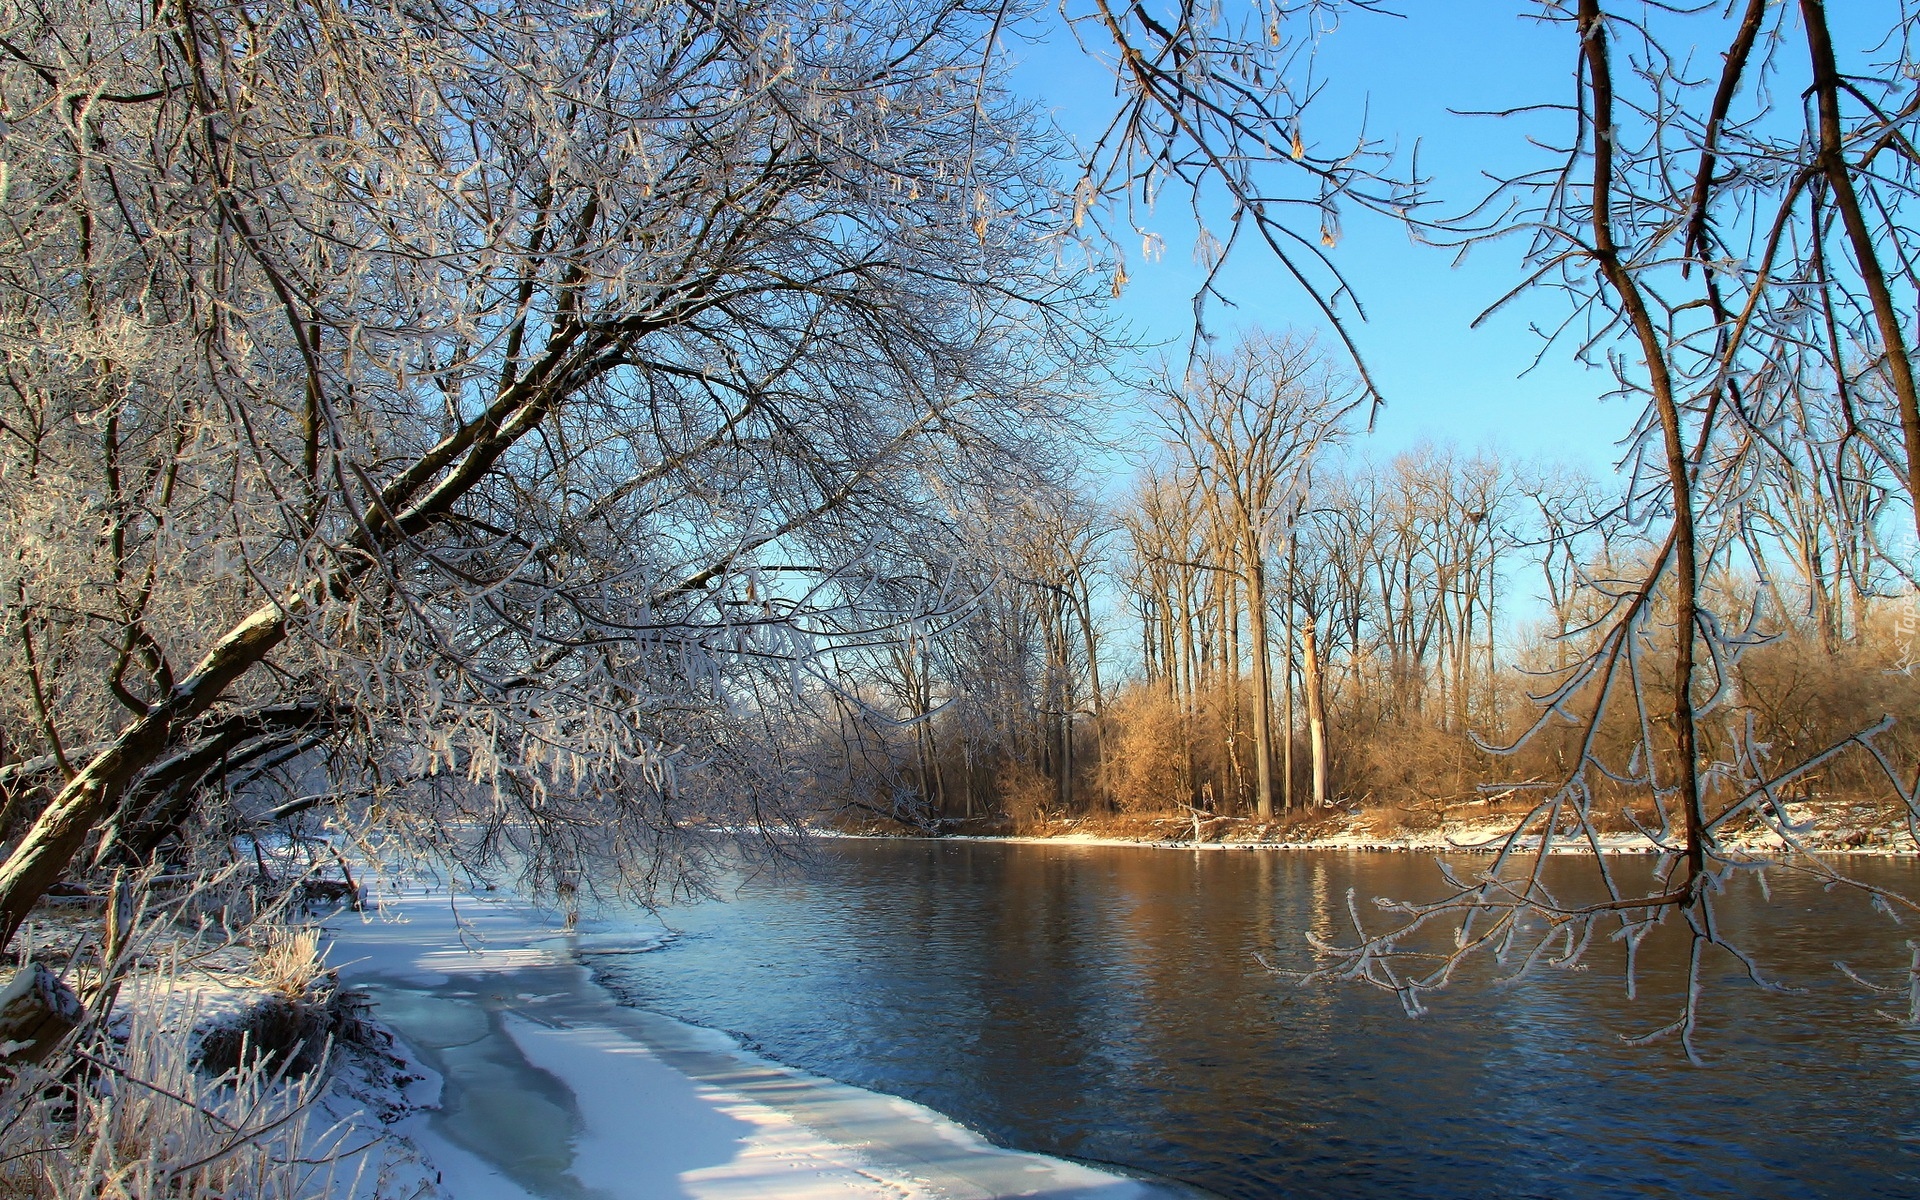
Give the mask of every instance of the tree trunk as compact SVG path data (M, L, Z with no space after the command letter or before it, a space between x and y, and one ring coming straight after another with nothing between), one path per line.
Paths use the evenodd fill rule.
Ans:
M1294 559L1290 544L1287 566L1286 617L1282 627L1285 637L1286 653L1283 662L1283 720L1282 781L1283 807L1290 811L1295 808L1294 779L1294 741L1295 727L1294 684L1294 635L1292 598L1294 593L1295 574Z
M1317 810L1327 804L1327 753L1325 724L1324 681L1317 649L1316 622L1310 618L1303 624L1301 632L1303 649L1303 677L1309 732L1312 774L1312 804Z
M1912 506L1916 532L1920 534L1920 396L1898 311L1873 244L1870 222L1857 193L1846 157L1839 108L1840 75L1830 37L1824 0L1800 0L1813 73L1812 93L1818 97L1819 166L1827 179L1847 233L1863 286L1867 291L1884 351L1887 379L1894 392L1907 462L1904 483Z
M1241 731L1240 715L1241 703L1239 666L1241 658L1240 639L1240 603L1238 585L1233 575L1222 573L1222 585L1226 600L1225 662L1226 666L1226 740L1229 781L1225 794L1229 799L1225 812L1236 813L1242 811L1246 798L1246 787L1239 746Z
M1194 574L1190 571L1183 571L1176 581L1179 592L1178 656L1175 673L1179 703L1184 775L1181 782L1183 803L1191 804L1195 798L1197 766L1195 748L1195 734L1197 720L1195 696L1193 630L1194 620L1192 596Z
M1096 632L1092 623L1084 573L1077 573L1073 600L1082 630L1084 647L1087 658L1093 722L1095 759L1092 777L1096 782L1097 797L1106 797L1102 807L1112 808L1111 798L1104 785L1103 778L1106 772L1106 757L1104 703L1099 670Z
M1263 820L1271 820L1274 814L1273 775L1273 738L1271 670L1267 624L1267 593L1264 570L1256 540L1249 538L1247 552L1248 611L1253 693L1253 730L1255 746L1255 799L1257 815Z
M8 945L34 904L57 881L97 823L113 809L136 778L165 752L173 730L205 712L234 680L258 663L285 638L287 615L302 606L296 596L282 605L266 605L234 627L171 693L134 722L62 787L0 868L0 947Z
M975 815L973 747L972 737L964 737L961 744L962 756L962 788L963 814L965 818L972 819Z
M1676 778L1670 786L1683 808L1686 874L1680 889L1689 908L1705 884L1707 827L1698 760L1696 720L1692 695L1698 627L1699 584L1690 459L1685 448L1681 415L1664 351L1661 329L1615 241L1611 219L1614 186L1613 145L1607 135L1593 141L1594 171L1591 211L1594 245L1590 252L1623 306L1644 354L1654 406L1658 415L1673 510L1672 551L1674 558L1675 643L1673 653L1672 714L1675 742ZM1594 123L1599 130L1613 130L1613 92L1606 30L1598 0L1580 0L1576 23L1587 64Z

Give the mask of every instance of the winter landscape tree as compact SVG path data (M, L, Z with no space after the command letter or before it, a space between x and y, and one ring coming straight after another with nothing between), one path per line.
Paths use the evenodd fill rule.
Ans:
M940 497L979 471L1046 474L1059 418L1100 335L1086 318L1087 274L1047 239L1061 225L1048 136L1003 90L989 44L996 5L867 6L824 21L811 5L469 6L102 3L7 9L5 307L6 653L11 851L0 875L6 933L71 863L158 854L238 790L300 804L362 803L445 844L445 822L479 822L483 848L517 830L537 880L584 856L620 862L640 890L684 881L688 821L780 822L778 760L753 748L790 712L791 681L836 642L889 638L947 602L938 587L885 575L886 547L937 540L951 524Z
M1309 978L1388 988L1412 1012L1475 962L1509 974L1582 963L1601 940L1663 937L1685 940L1681 1010L1662 1028L1691 1051L1709 954L1760 975L1722 922L1727 884L1765 837L1773 864L1900 911L1916 905L1815 855L1834 798L1866 799L1920 839L1915 603L1920 522L1920 390L1912 368L1920 16L1802 0L1689 6L1546 0L1517 7L1562 38L1570 89L1481 117L1533 156L1478 197L1434 196L1405 131L1321 121L1320 47L1390 16L1383 0L1068 0L1060 9L992 0L649 0L623 5L457 0L0 0L0 702L0 946L18 950L23 988L101 1048L143 904L128 877L187 885L256 862L258 890L294 895L261 848L318 820L339 870L362 832L565 900L603 888L648 905L702 891L716 865L779 851L816 820L938 832L1046 829L1058 818L1304 838L1350 818L1397 830L1465 808L1508 823L1475 868L1314 936ZM1511 288L1486 311L1521 306L1594 385L1632 411L1616 478L1445 443L1374 455L1361 439L1387 397L1341 253L1352 225L1515 261ZM1145 371L1105 308L1186 224L1201 271L1190 337ZM1076 142L1013 84L1014 44L1030 33L1101 59L1116 85L1112 118ZM104 908L85 1012L67 1003L20 928L52 888L78 880ZM103 1067L76 1059L21 1076L63 1033L0 1051L47 1155ZM1230 263L1260 262L1318 333L1221 328ZM272 1129L188 1105L206 1135L274 1158ZM1652 882L1633 882L1598 851L1628 833L1662 852ZM320 970L311 933L256 945L295 960L302 995ZM1121 407L1136 416L1138 474L1112 487ZM1590 851L1581 895L1547 866L1566 847Z

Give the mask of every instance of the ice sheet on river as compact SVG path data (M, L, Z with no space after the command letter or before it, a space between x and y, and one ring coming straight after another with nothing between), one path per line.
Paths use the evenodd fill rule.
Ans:
M381 1017L442 1081L440 1108L401 1129L434 1161L451 1200L704 1200L1040 1197L1049 1200L1147 1200L1190 1193L1039 1155L1003 1150L923 1106L788 1069L743 1051L729 1036L616 1004L574 959L575 937L523 903L415 888L386 892L379 918L336 918L331 961L373 996ZM596 953L622 948L604 937L593 939ZM631 950L650 945L637 934Z

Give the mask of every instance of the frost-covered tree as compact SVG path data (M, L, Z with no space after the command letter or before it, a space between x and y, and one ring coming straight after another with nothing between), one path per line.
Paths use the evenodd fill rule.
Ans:
M1779 619L1716 588L1716 574L1754 567L1752 519L1768 479L1784 474L1822 513L1759 537L1799 542L1795 557L1822 560L1828 593L1879 568L1914 585L1915 544L1895 523L1920 531L1920 396L1912 361L1920 118L1915 15L1905 7L1746 0L1688 5L1545 0L1513 7L1562 36L1570 86L1559 96L1522 95L1503 116L1519 124L1536 157L1446 218L1434 217L1418 173L1387 181L1367 137L1327 136L1306 120L1312 41L1344 24L1352 37L1373 0L1117 3L1093 0L1078 28L1112 52L1128 102L1088 180L1096 193L1122 175L1146 198L1172 185L1193 196L1199 217L1226 215L1226 246L1249 234L1275 253L1280 273L1312 290L1340 334L1344 288L1333 258L1343 206L1403 217L1419 237L1467 248L1519 247L1513 286L1493 309L1527 295L1542 313L1564 300L1565 322L1543 321L1550 340L1638 410L1624 463L1630 478L1616 516L1653 545L1630 579L1608 581L1606 610L1584 629L1594 649L1541 688L1538 733L1569 721L1588 737L1489 869L1337 948L1325 973L1394 989L1413 1007L1473 955L1574 964L1602 925L1630 943L1671 917L1687 929L1695 968L1709 950L1729 951L1712 913L1718 886L1742 862L1725 835L1744 822L1761 824L1797 853L1803 829L1782 798L1844 750L1869 762L1908 814L1920 813L1914 766L1886 749L1895 713L1834 745L1791 761L1745 736L1723 754L1701 732L1724 714L1741 654L1768 639ZM1592 845L1594 796L1614 785L1636 788L1655 809L1649 835L1672 856L1652 886L1626 885L1601 866L1601 900L1573 905L1544 887L1544 856L1521 851L1565 836ZM1618 713L1642 731L1623 757L1597 753L1591 736ZM1453 942L1428 963L1415 933L1446 927ZM1546 917L1547 943L1514 935L1528 917ZM1795 865L1847 883L1819 860L1795 853ZM1656 1033L1692 1033L1693 995L1678 1021Z
M246 789L280 777L287 807L361 800L429 834L457 821L484 836L526 832L535 877L597 858L643 888L685 879L688 824L766 820L781 764L761 748L808 665L838 640L882 637L942 598L879 576L885 547L942 536L945 491L989 462L1000 473L1039 463L1089 344L1081 258L1058 251L1048 136L1003 90L991 45L1001 6L963 0L827 6L790 0L620 4L243 0L25 2L0 10L0 524L6 804L0 908L5 937L71 862L150 857Z

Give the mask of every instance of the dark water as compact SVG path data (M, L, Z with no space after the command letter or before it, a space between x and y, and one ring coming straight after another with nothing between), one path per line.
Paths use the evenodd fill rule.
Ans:
M1893 1007L1832 970L1835 958L1882 982L1904 976L1911 935L1854 898L1774 875L1770 902L1748 881L1720 900L1728 932L1758 949L1761 964L1802 995L1759 991L1729 959L1710 961L1701 1068L1688 1065L1671 1042L1637 1049L1620 1038L1662 1025L1674 1012L1678 939L1664 938L1644 952L1641 998L1624 997L1618 949L1602 948L1589 968L1498 987L1481 976L1433 998L1431 1015L1410 1021L1391 995L1356 986L1299 988L1258 963L1304 964L1303 930L1341 933L1345 893L1433 896L1440 888L1434 862L1416 855L1139 849L862 840L821 845L806 875L746 880L735 898L670 914L682 935L661 952L596 960L601 978L631 1003L735 1033L775 1060L922 1102L1010 1146L1141 1168L1231 1197L1920 1196L1920 1036L1879 1015ZM1877 883L1920 894L1920 866L1860 858L1848 867ZM1652 860L1622 859L1618 871L1646 872Z

